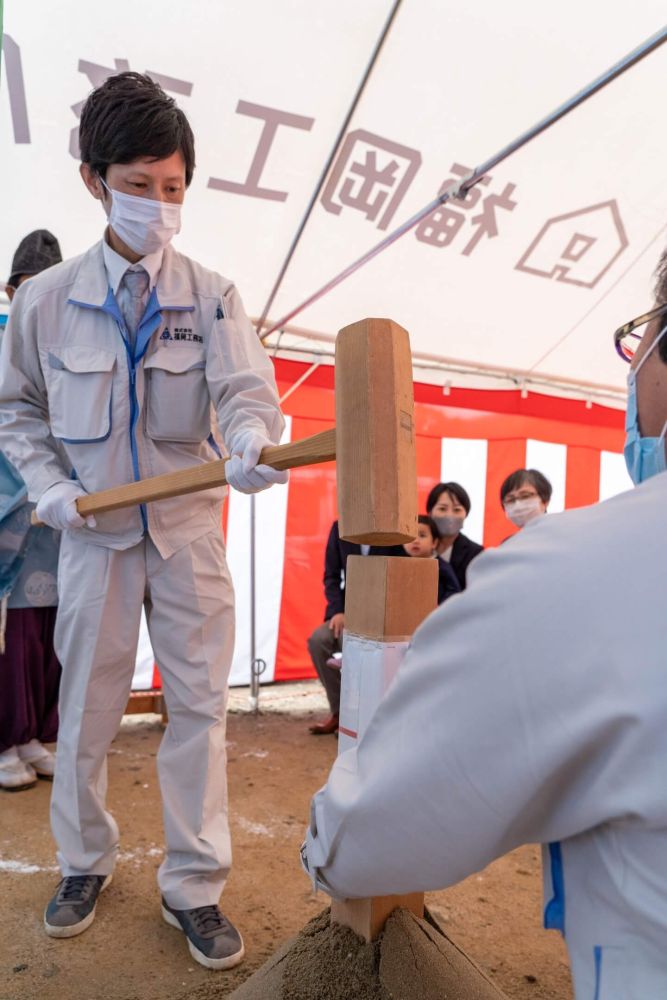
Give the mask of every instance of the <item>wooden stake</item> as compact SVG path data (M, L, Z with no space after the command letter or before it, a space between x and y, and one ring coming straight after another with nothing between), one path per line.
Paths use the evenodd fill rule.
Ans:
M390 915L397 909L406 909L421 919L424 915L424 892L419 892L401 895L392 895L362 899L332 900L331 909L331 921L350 927L354 932L367 941L372 941L381 933Z
M372 640L389 643L408 639L427 615L437 607L438 571L437 560L431 559L373 556L350 556L347 561L346 578L345 631ZM422 917L424 910L424 893L411 893L402 896L392 895L364 899L332 900L331 917L333 921L348 926L369 942L378 936L391 912L398 908L408 909L418 917ZM341 704L341 726L345 725L343 700ZM345 638L343 648L343 671L345 671Z
M436 559L382 556L349 556L346 565L345 631L373 639L389 641L411 637L421 623L437 606L438 567Z

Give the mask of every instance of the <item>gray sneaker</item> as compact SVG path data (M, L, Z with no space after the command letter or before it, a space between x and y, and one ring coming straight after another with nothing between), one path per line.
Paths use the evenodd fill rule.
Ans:
M240 933L222 913L217 905L210 905L184 910L177 910L170 907L163 898L162 903L162 917L168 924L181 930L186 936L190 952L193 958L202 965L210 969L223 970L232 968L240 963L244 956L244 946Z
M59 884L56 892L48 904L44 914L44 924L46 932L50 937L67 938L75 936L86 930L94 920L98 895L111 883L112 875L108 875L93 875L71 876L63 878Z

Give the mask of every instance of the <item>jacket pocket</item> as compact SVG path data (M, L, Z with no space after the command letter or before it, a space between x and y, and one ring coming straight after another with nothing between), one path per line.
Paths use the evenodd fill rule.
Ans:
M67 443L77 443L101 441L107 439L111 431L111 412L113 373L116 361L116 353L95 347L71 345L40 349L40 357L47 387L50 425L53 436Z
M144 412L145 416L145 431L148 437L156 441L166 441L198 443L206 439L211 432L210 419L210 401L205 372L205 361L201 349L185 347L157 349L144 363L145 381Z

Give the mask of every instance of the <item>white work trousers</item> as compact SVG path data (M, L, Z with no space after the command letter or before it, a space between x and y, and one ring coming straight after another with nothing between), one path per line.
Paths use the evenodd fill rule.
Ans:
M63 532L59 569L59 609L54 644L63 668L60 696L60 721L57 760L51 807L52 828L58 847L58 859L63 875L108 874L113 870L118 846L118 825L105 807L107 783L106 754L120 724L131 688L142 606L146 609L148 629L162 679L169 719L156 761L162 794L166 855L158 874L159 889L171 907L182 909L217 903L232 862L227 810L225 723L227 684L234 644L234 596L220 533L205 534L164 560L148 536L131 548L119 551L85 542L74 532Z

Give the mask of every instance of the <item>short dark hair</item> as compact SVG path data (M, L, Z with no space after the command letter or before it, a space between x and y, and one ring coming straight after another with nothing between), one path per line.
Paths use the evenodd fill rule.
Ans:
M667 301L667 248L661 255L655 273L655 283L654 292L657 305L664 305ZM667 364L667 334L661 338L658 344L658 349L659 355L662 361ZM667 320L667 317L663 316L660 321L661 323L661 330Z
M194 135L185 114L157 83L147 75L127 71L110 77L89 95L82 110L79 130L80 158L105 180L108 167L115 163L127 164L141 157L153 157L158 160L167 158L178 150L184 157L186 186L190 186L195 166Z
M471 500L466 490L457 482L437 483L431 490L428 495L426 506L427 512L430 514L442 493L447 492L466 510L466 516L470 513L471 505Z
M524 484L528 483L534 487L539 497L546 506L549 502L552 495L552 486L548 479L538 470L521 468L516 470L505 479L500 488L500 496L501 504L504 504L505 497L513 491L521 488Z
M435 522L430 516L421 513L418 517L418 523L428 527L435 542L439 541L441 537Z

